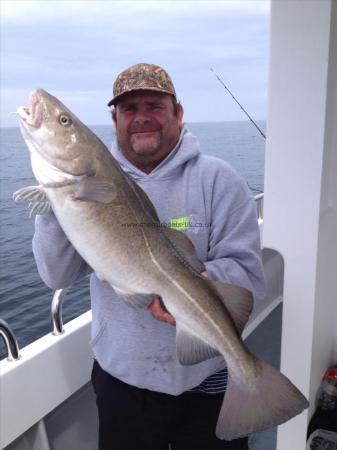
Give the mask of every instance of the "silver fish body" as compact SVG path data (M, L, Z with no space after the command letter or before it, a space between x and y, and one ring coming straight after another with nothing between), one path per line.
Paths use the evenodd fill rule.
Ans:
M52 209L65 233L76 250L92 268L100 279L109 283L127 304L133 307L146 307L156 297L160 296L166 307L176 319L177 356L181 364L193 364L219 354L225 358L229 371L229 381L215 432L219 438L230 440L280 424L303 411L308 405L307 400L287 378L275 369L249 352L239 337L249 317L252 306L252 294L241 287L209 281L199 275L204 266L198 261L192 244L185 235L174 230L161 227L155 210L147 196L122 170L103 143L58 100L41 89L32 93L30 108L18 108L22 132L31 153L32 169L40 185L21 189L14 194L14 200L33 203L33 213L43 214Z

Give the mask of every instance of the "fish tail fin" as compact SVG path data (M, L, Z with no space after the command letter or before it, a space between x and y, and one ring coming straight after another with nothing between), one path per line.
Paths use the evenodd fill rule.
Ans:
M252 382L250 386L237 383L229 374L227 389L220 412L216 429L216 434L218 438L230 441L257 432L274 427L286 421L300 413L310 405L307 400L301 393L290 381L290 380L269 364L253 356L256 378L256 382Z

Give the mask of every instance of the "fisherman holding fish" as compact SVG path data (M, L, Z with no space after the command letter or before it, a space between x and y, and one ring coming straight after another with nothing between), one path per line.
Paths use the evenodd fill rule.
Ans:
M99 410L99 450L168 450L179 450L248 449L247 434L277 425L302 411L308 405L303 396L282 374L250 353L239 338L251 311L253 298L259 298L265 289L255 202L247 185L225 161L201 154L199 142L183 123L183 109L177 98L172 80L164 69L152 64L137 64L120 73L113 84L113 97L109 103L116 132L111 151L62 104L43 90L37 90L31 96L31 108L19 108L22 132L31 153L32 169L40 185L22 189L13 195L15 200L32 202L36 220L33 250L41 278L51 289L60 289L71 285L89 273L92 310L92 347L94 358L92 378Z

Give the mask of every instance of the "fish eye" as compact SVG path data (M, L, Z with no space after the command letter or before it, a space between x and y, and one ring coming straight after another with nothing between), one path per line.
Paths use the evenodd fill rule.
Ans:
M66 127L71 125L72 124L72 120L71 119L68 115L64 114L60 114L59 119L60 124Z

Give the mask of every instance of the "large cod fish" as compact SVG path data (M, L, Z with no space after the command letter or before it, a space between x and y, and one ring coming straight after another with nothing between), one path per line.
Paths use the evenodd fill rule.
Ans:
M161 226L154 207L145 193L125 174L104 144L73 114L57 99L39 88L30 95L30 108L18 107L22 133L30 152L32 168L39 185L23 188L14 194L14 200L32 203L32 213L43 214L52 209L63 230L74 247L102 281L108 282L128 305L135 307L146 307L156 297L160 296L166 308L176 320L176 336L177 358L181 364L193 364L220 354L225 358L229 372L228 385L216 427L216 435L221 439L231 440L278 425L298 414L308 407L308 402L295 386L281 373L249 352L239 337L249 317L252 306L252 294L241 287L209 281L200 275L204 268L197 258L193 245L183 233ZM138 226L127 227L130 223Z

